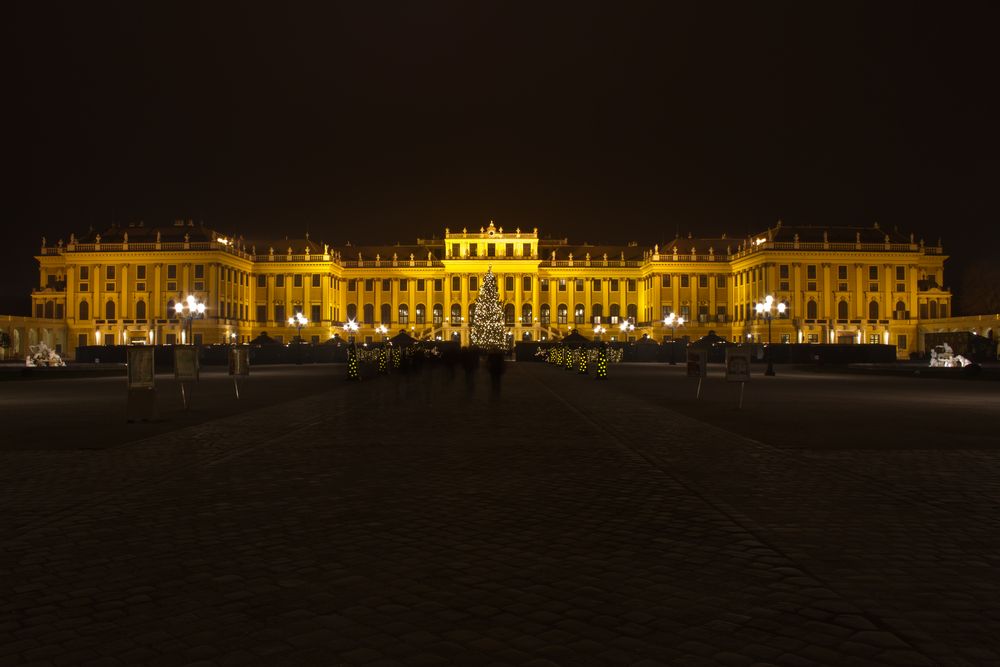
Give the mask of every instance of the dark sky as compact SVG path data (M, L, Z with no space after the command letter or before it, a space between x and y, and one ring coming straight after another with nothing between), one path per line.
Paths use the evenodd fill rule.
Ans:
M215 3L124 3L115 10L85 2L57 10L46 3L24 3L10 19L15 57L5 105L18 115L13 131L14 203L2 252L6 267L0 312L26 312L39 239L141 219L152 225L184 217L250 237L310 234L331 243L407 241L489 221L580 241L655 243L685 233L743 235L773 223L895 226L943 244L951 255L949 284L970 257L995 255L998 169L996 12L983 5L851 3L733 3L476 2L329 3L320 10L269 2L261 10Z

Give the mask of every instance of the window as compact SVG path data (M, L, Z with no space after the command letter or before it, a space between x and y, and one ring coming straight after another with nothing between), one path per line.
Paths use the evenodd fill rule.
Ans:
M380 310L380 324L387 325L391 324L391 305L387 303L382 303Z
M274 307L274 318L277 323L282 324L286 322L286 317L285 306L282 304L276 304Z
M868 315L868 319L873 320L877 320L879 316L879 305L877 301L873 300L869 303Z
M557 309L557 323L565 325L568 321L568 307L564 304L560 304Z
M601 291L602 284L601 279L593 279L592 282L592 291L598 292Z
M391 279L382 279L381 284L381 288L382 292L389 292L391 289Z
M424 292L426 288L426 279L417 279L416 286L416 290L419 292Z
M532 278L529 276L522 276L522 290L525 292L530 292L532 288Z
M257 288L266 288L267 284L267 278L265 274L259 274L256 276Z
M881 335L878 333L870 333L868 342L873 345L877 345L881 343Z
M779 279L789 279L789 265L779 265Z
M814 281L808 281L806 285L807 292L808 291L816 291L817 289L817 283Z
M897 349L902 350L906 350L908 342L907 335L903 334L897 334Z
M661 276L661 288L671 288L671 276L668 274Z
M505 255L508 257L514 257L515 253L514 247L515 249L514 243L505 243Z
M672 312L674 312L671 304L661 304L661 310L660 319L663 320L667 319Z
M841 320L845 320L849 319L849 305L847 301L842 300L838 304L838 313L837 317Z
M581 293L584 289L584 280L582 279L576 279L575 282L575 290Z
M434 290L435 292L439 292L443 291L443 280L441 279L434 279Z
M620 305L616 303L610 306L609 311L609 317L612 324L617 324L620 318Z
M810 333L807 337L807 342L811 344L815 344L819 342L818 334L814 333Z
M879 280L879 273L878 266L869 266L869 281L875 281Z
M524 257L532 257L531 247L531 243L522 243L522 253Z
M816 265L807 265L807 280L817 280L817 269Z
M460 292L462 288L461 287L461 276L452 276L452 283L451 290L454 292Z
M202 281L196 281L193 283L193 287L194 291L204 291L204 282Z
M469 276L469 291L478 291L478 276Z
M176 318L175 301L171 299L167 301L166 316L169 318Z
M136 268L136 280L146 280L146 265L137 265Z
M369 303L364 305L362 313L363 317L363 322L369 326L373 326L375 321L374 310L374 304Z
M496 243L487 243L487 257L496 257Z
M357 321L357 304L353 303L347 305L346 313L348 321Z
M898 281L905 281L905 270L906 272L905 266L895 266L895 279Z
M838 280L843 281L848 280L848 266L844 265L838 265Z
M321 286L321 278L320 274L312 274L311 279L311 286L317 288Z
M514 288L514 276L505 276L504 281L504 288L506 292L513 292Z
M400 304L398 307L398 323L401 325L408 325L409 321L409 310L407 304Z
M265 323L267 316L267 308L266 304L256 304L256 321L259 323Z
M415 311L415 323L421 325L425 324L425 306L422 304L417 304Z
M375 283L374 279L364 279L364 291L369 292L374 292L374 283Z
M726 287L726 276L722 275L718 275L716 280L717 284L717 288L721 289ZM787 289L787 287L784 288Z
M680 309L680 316L684 317L685 321L691 321L691 310L690 305L682 305Z
M788 281L780 281L779 284L779 290L783 291L787 291L790 289L789 285L790 285Z
M204 279L204 268L205 268L203 264L198 264L194 266L194 277L197 279Z
M528 303L522 304L521 323L522 325L531 326L533 319L532 304Z
M61 302L55 305L55 318L60 320L64 318L64 306Z
M79 269L79 280L84 281L89 280L89 267L85 266L81 266Z
M542 304L540 308L540 323L546 326L550 324L550 318L551 310L549 304Z
M106 279L110 281L115 280L116 272L115 266L106 266Z
M285 284L285 278L284 274L276 274L275 277L275 288L284 288Z
M626 279L626 292L636 292L636 279Z
M680 284L681 288L689 288L689 274L682 274L680 277Z
M142 300L138 300L135 305L135 318L141 320L146 319L146 303Z
M176 265L167 265L167 279L176 279L177 275L177 269Z
M699 288L708 288L708 275L699 275L698 278Z
M457 326L461 324L462 319L461 314L461 306L457 303L452 305L451 310L451 323L453 326Z
M539 280L539 289L542 293L549 291L549 280L544 278Z
M105 313L105 320L111 320L115 319L116 313L116 306L114 301L110 300L106 302Z
M816 301L811 300L807 302L806 313L806 319L817 319L818 315L817 313L818 309L818 305Z
M513 303L507 303L504 307L504 321L506 326L513 326L514 324L515 312ZM470 320L472 319L472 315L470 310Z
M598 324L601 322L603 314L603 308L601 304L592 304L592 323Z
M584 324L585 320L585 309L584 304L576 304L575 309L574 315L576 324Z
M165 343L167 345L176 345L176 334L172 333L167 333Z
M441 325L443 320L443 307L439 304L435 304L432 311L433 325Z
M567 280L563 278L562 278L558 280L558 290L559 292L563 292L567 291Z
M478 244L474 243L469 243L469 257L478 257Z
M313 323L320 323L322 319L321 310L321 304L312 304L310 310L310 321Z
M628 304L626 308L626 314L630 321L634 323L637 319L637 304Z
M725 305L717 306L717 314L716 312L717 321L722 322L726 322L727 309Z
M460 257L461 253L460 252L460 244L456 243L452 243L452 256L455 257Z
M399 291L402 292L408 291L408 279L402 278L403 279L399 279Z

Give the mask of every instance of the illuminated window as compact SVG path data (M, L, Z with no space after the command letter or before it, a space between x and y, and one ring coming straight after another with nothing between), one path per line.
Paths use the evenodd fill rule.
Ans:
M425 324L425 308L423 304L417 304L415 311L415 323L421 325Z
M442 325L443 315L443 307L439 304L434 304L432 312L433 324L438 325Z
M568 307L564 304L560 304L557 309L557 323L564 325L568 323Z
M585 309L584 304L576 304L574 313L575 319L575 324L584 324L585 320Z
M549 304L542 304L540 308L540 323L543 325L550 325L550 316L551 310Z

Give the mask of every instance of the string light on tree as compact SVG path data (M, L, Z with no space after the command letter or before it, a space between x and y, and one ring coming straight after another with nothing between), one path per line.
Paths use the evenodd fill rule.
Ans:
M472 316L470 337L472 346L490 350L504 349L506 341L506 334L504 326L503 303L499 300L497 280L490 267L483 277L480 291L475 301Z
M598 349L596 365L596 379L602 380L607 378L608 366L608 349L606 344L602 344Z

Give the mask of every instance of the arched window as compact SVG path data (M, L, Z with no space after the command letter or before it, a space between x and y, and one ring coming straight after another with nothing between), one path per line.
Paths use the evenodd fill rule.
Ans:
M450 318L452 326L456 326L461 324L461 305L456 303L452 305Z
M784 319L790 317L790 305L787 300L780 301L784 306L784 312L778 313L777 317Z
M357 321L357 304L352 303L347 305L347 319L350 321Z
M171 319L176 318L175 305L175 301L172 299L167 302L166 318Z
M627 304L626 310L627 316L633 323L637 321L637 304Z
M432 311L433 323L435 325L441 325L443 321L443 306L440 304L435 304Z
M528 326L532 324L533 315L532 312L532 304L528 303L524 303L522 307L521 320L521 324Z
M407 325L409 321L409 312L407 304L400 304L398 307L398 323L401 325Z
M895 306L895 319L906 319L906 307L904 302L898 301Z
M592 309L592 323L600 323L603 313L603 308L601 304L593 304Z
M868 315L868 319L873 320L877 320L879 316L879 305L877 301L872 300L869 304Z
M841 300L838 304L838 319L845 320L849 319L849 305L847 301Z
M811 299L807 304L807 319L816 319L818 315L817 314L818 306L816 302Z
M543 304L540 308L540 321L542 325L549 325L550 323L551 308L550 308L549 304Z
M106 304L105 313L105 319L110 320L115 319L115 313L116 309L115 304L113 300L108 300Z
M507 303L504 307L504 321L505 325L510 326L514 326L515 314L515 309L513 303Z
M425 324L425 315L426 317L425 306L422 304L417 304L415 311L415 323L421 325Z
M559 304L557 310L557 324L568 324L568 307L564 304Z
M576 324L584 324L585 320L585 308L584 304L576 304L575 309L574 316Z
M474 301L469 307L468 312L468 320L470 324L473 320L475 314L476 304Z
M374 325L375 318L374 313L374 305L369 303L370 304L364 304L363 309L363 319L365 324L370 326Z
M930 318L938 318L938 305L936 301L930 301L929 306Z
M609 310L609 316L611 323L616 324L620 319L620 305L616 303L610 305Z
M54 314L55 306L54 301L49 300L45 303L44 310L44 317L48 319L54 318Z
M89 305L87 301L81 301L79 305L79 319L84 321L90 319L89 312Z
M146 303L142 300L136 301L135 310L135 315L136 319L142 320L146 319Z
M389 304L385 303L381 305L380 314L380 323L384 325L391 324L391 305Z

